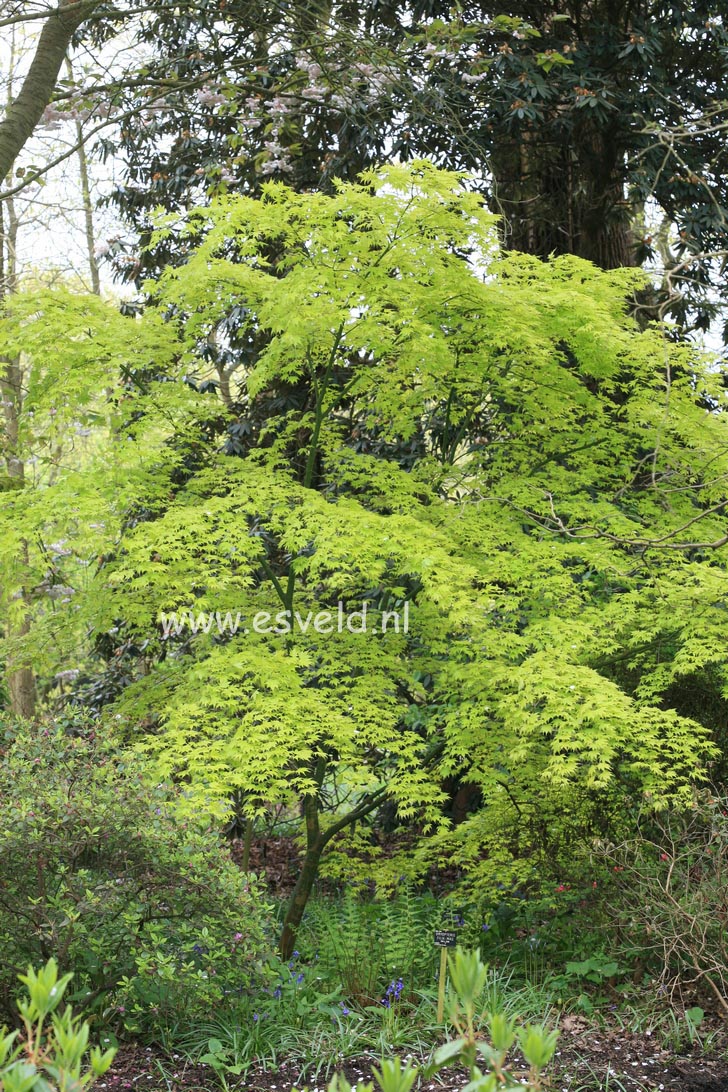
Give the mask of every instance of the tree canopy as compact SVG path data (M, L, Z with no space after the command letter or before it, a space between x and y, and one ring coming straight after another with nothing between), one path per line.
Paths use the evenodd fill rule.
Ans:
M223 195L184 216L157 217L151 247L173 240L186 257L145 286L145 310L127 316L97 298L52 291L14 296L0 320L2 343L32 365L18 446L35 479L0 493L3 610L32 605L29 632L5 642L5 650L34 660L50 686L70 668L78 697L107 707L129 737L156 756L161 771L188 784L193 808L226 806L237 789L248 815L280 799L302 807L307 852L283 940L289 952L310 884L326 851L331 869L345 868L352 852L372 849L362 821L387 799L421 832L416 849L383 866L379 875L419 874L446 849L483 884L518 882L533 873L532 847L548 813L592 831L608 801L643 793L659 804L702 774L717 753L709 729L676 698L675 684L697 671L715 671L724 684L726 418L721 378L660 325L639 330L624 302L643 276L633 269L605 271L571 254L545 260L500 249L493 218L459 176L418 161L307 195L268 181L257 198ZM443 781L454 776L480 788L485 806L454 828L443 812ZM183 618L241 616L242 626L164 625L172 611ZM365 634L337 624L339 609L360 612L365 602L371 626ZM382 612L406 610L409 625L383 627ZM268 615L267 632L250 623Z

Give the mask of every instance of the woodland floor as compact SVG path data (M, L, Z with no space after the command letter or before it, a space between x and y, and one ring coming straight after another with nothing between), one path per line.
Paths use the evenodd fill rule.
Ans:
M559 1050L550 1070L550 1089L572 1092L653 1092L728 1092L728 1040L707 1056L697 1049L681 1055L664 1050L651 1037L631 1035L621 1030L595 1030L585 1024L576 1028L562 1027ZM176 1092L183 1089L195 1092L219 1092L220 1086L210 1068L203 1065L186 1063L180 1057L140 1046L122 1045L110 1071L96 1087L107 1092L129 1092L140 1089L150 1092ZM229 1079L229 1088L244 1092L289 1092L293 1088L309 1088L311 1092L323 1092L328 1082L321 1074L317 1078L302 1073L292 1059L276 1069L253 1067L242 1077ZM456 1092L469 1080L463 1070L442 1073L441 1079L421 1083L420 1092ZM367 1056L343 1062L337 1069L345 1074L351 1083L371 1079L371 1066L377 1062L376 1058ZM517 1058L512 1071L518 1072Z

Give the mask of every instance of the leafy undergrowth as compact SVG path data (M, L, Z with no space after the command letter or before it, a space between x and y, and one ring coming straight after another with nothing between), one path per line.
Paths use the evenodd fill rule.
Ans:
M654 1033L632 1033L615 1024L605 1029L579 1018L567 1016L561 1022L561 1034L556 1054L549 1069L552 1089L578 1092L724 1092L728 1086L728 1034L717 1031L706 1049L697 1043L679 1055ZM211 1067L188 1061L184 1056L128 1044L122 1045L111 1069L95 1087L106 1092L129 1092L143 1088L144 1092L219 1092L220 1086ZM379 1057L374 1052L348 1058L322 1057L317 1062L310 1058L303 1066L294 1058L264 1065L254 1062L243 1075L229 1078L229 1088L242 1092L289 1092L293 1087L323 1091L328 1083L327 1070L342 1072L353 1085L357 1080L369 1080ZM465 1070L448 1071L418 1086L425 1092L460 1092L467 1080Z

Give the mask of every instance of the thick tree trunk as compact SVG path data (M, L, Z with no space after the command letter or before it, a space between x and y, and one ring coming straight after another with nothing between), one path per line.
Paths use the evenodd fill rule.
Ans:
M35 715L37 696L34 673L31 667L23 666L15 667L9 662L7 679L10 703L13 714L22 719L30 719ZM24 636L29 632L30 624L26 617L14 632L14 636Z
M576 254L605 269L635 265L635 250L630 228L630 210L625 194L620 151L609 145L600 132L584 130L571 144L557 145L545 144L536 132L523 132L521 139L502 146L489 162L494 178L494 206L503 215L506 246L547 259L552 254Z
M42 29L34 56L20 92L8 107L0 126L0 179L5 179L11 171L17 157L34 131L52 97L59 73L74 33L98 5L100 0L61 0L58 10L49 16Z

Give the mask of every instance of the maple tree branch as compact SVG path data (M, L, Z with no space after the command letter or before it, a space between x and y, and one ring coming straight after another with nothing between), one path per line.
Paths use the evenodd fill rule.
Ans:
M487 497L480 496L484 500L497 501L507 504L544 531L562 535L571 539L605 539L619 546L631 548L666 550L717 549L728 544L728 533L712 541L675 542L670 540L681 534L690 527L708 517L722 512L728 505L728 500L722 501L695 516L679 527L655 539L643 538L631 539L616 535L587 524L572 528L567 527L562 518L557 514L551 494L546 494L551 514L551 521L546 520L532 511L513 504L503 498Z

